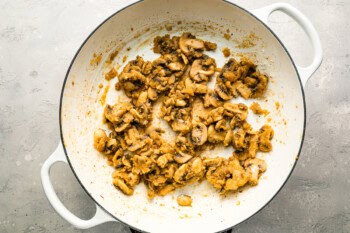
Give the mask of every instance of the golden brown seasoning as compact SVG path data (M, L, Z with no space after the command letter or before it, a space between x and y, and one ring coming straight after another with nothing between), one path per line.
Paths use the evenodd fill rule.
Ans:
M239 61L232 58L223 66L216 78L216 84L213 91L206 86L214 74L217 67L215 60L203 53L215 47L205 46L206 42L189 33L185 33L180 36L171 36L155 37L154 42L154 52L161 54L155 61L146 61L140 56L126 64L122 71L118 76L117 90L123 90L129 101L119 101L112 105L107 104L104 110L104 117L110 129L110 134L100 128L96 130L94 136L94 147L106 156L109 165L116 168L112 175L114 186L127 195L132 195L137 184L144 182L148 191L148 197L152 198L157 195L164 196L183 186L205 179L222 194L237 191L242 187L248 185L257 185L259 177L266 169L266 162L255 157L258 152L269 152L272 148L271 140L273 136L273 130L268 124L255 131L247 121L248 107L241 103L230 103L231 99L240 96L244 98L259 98L266 92L268 77L258 71L256 65L249 60L243 58ZM162 135L165 131L152 127L153 105L161 100L160 117L165 120L177 135L175 141L167 142ZM209 158L202 157L201 153L208 148L214 148L219 145L235 148L235 152L228 159L219 157ZM180 197L180 203L189 203L190 197ZM104 105L109 85L100 99Z
M280 102L276 101L275 104L276 110L279 110L280 108Z
M172 25L170 24L166 24L165 27L167 31L171 31L172 29Z
M222 49L222 52L225 57L229 57L231 54L231 52L229 48L225 47Z
M101 96L100 101L100 102L102 106L105 105L106 97L109 89L109 85L107 85L104 90Z
M231 35L227 33L225 33L224 36L225 39L228 40L231 38Z
M112 61L113 61L116 56L118 55L119 51L120 50L116 50L112 52L109 56L109 60Z
M255 46L257 42L260 38L253 33L250 33L250 34L244 37L243 37L241 41L236 41L238 44L234 47L241 49L243 49L250 48Z
M123 56L123 61L122 59L123 64L127 59L127 56L125 56L127 55Z
M105 79L109 81L110 80L117 76L118 73L117 72L115 68L113 67L112 67L109 72L108 71L105 75Z
M93 55L93 57L90 61L90 64L93 65L98 65L102 58L102 54L97 55L95 52Z

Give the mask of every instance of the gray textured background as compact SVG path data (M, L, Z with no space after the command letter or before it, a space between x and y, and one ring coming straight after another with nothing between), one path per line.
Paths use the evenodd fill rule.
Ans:
M70 1L45 0L1 0L0 5L0 194L0 233L14 232L37 233L52 232L128 232L126 227L116 223L109 223L84 231L75 229L57 215L48 202L41 187L39 172L41 165L58 144L59 138L58 113L59 99L62 84L67 68L76 51L87 36L100 22L115 11L117 7L115 0L89 1L81 0ZM259 213L233 230L237 232L350 232L350 171L349 167L350 155L350 75L350 28L349 24L350 0L289 0L291 4L300 9L314 24L320 35L324 49L324 58L322 66L308 82L305 90L307 106L307 128L304 146L297 167L285 187L273 201ZM90 218L94 213L94 207L91 201L78 185L69 168L63 165L58 165L53 168L52 178L59 196L72 211L83 218ZM282 14L276 13L270 19L272 27L286 44L298 64L306 64L311 60L312 51L306 37L294 22ZM260 7L278 1L268 0L240 0L235 2L249 9Z

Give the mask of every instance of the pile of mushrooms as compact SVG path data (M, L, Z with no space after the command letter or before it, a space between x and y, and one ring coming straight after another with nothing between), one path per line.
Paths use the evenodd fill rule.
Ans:
M262 160L255 157L258 151L267 152L272 150L273 129L269 125L265 125L255 132L247 121L248 107L241 103L232 103L231 99L240 95L244 98L257 98L263 95L267 87L268 77L260 73L252 62L244 58L238 61L232 58L228 60L222 69L217 69L216 61L204 52L217 49L216 43L201 40L189 33L183 33L180 37L167 35L155 37L153 51L161 56L153 61L145 61L140 55L126 65L118 76L118 82L115 87L119 91L124 91L129 100L105 106L104 117L109 129L109 135L106 130L96 129L94 136L94 147L106 156L109 164L115 168L113 175L113 184L126 195L132 195L137 184L144 182L148 190L148 197L152 198L156 195L163 196L188 184L205 179L222 193L232 192L248 184L257 186L259 177L266 169L266 163ZM157 101L161 101L160 117L165 120L177 135L174 142L167 142L162 136L163 130L152 125L153 106ZM202 152L218 145L234 147L234 152L230 158L226 159L218 157L206 158L201 156ZM215 89L211 89L206 86L212 77L216 77Z

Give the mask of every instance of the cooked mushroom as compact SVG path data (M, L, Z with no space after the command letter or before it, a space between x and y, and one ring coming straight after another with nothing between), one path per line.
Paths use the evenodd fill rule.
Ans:
M219 143L224 141L225 137L225 132L220 132L216 131L214 125L210 125L208 129L208 141L212 143Z
M189 161L192 157L191 155L181 152L177 152L179 153L175 153L174 160L178 163L183 164Z
M124 194L128 195L132 195L134 190L126 185L124 181L122 179L118 178L114 178L113 180L113 184L123 192Z
M217 83L215 86L215 91L219 97L220 96L223 100L230 100L232 97L228 88L222 83Z
M252 159L249 159L245 161L244 165L247 171L251 173L250 179L249 181L250 185L257 185L258 183L259 175L264 172L265 172L267 167L266 162L260 159L256 158Z
M189 33L183 33L183 34L180 38L179 42L179 46L182 52L186 55L188 55L191 51L198 50L203 50L204 48L204 43L202 40L196 39Z
M194 145L195 145L199 146L204 144L207 140L207 128L203 123L199 123L195 125L194 124L191 134L191 139Z
M202 59L198 59L193 62L191 68L190 73L190 77L192 77L194 81L198 82L207 81L208 81L209 77L214 74L215 70L215 62L210 58L206 58L206 60Z
M181 206L191 206L192 202L192 198L190 196L186 195L181 195L177 197L177 203Z
M223 103L220 99L218 95L214 91L210 90L206 93L206 94L204 98L204 105L205 107L209 107L213 106L214 107L218 107L222 105Z
M259 132L259 150L264 152L268 152L272 150L271 138L272 139L274 135L274 132L270 125L263 125Z
M133 195L134 187L142 180L146 186L148 197L152 198L156 195L163 196L179 188L205 178L222 193L234 191L247 184L256 185L260 175L267 169L264 160L256 159L257 151L271 151L272 145L273 129L266 125L256 132L247 121L248 107L243 104L230 103L229 100L240 95L244 98L254 98L261 97L267 88L268 76L261 74L254 63L244 58L239 61L231 59L221 68L217 68L215 60L204 53L205 50L215 50L218 45L197 38L189 33L183 33L181 37L167 35L155 38L153 51L162 55L153 61L146 61L140 56L127 63L118 77L119 81L115 86L117 91L122 90L130 100L126 102L119 102L114 105L107 105L104 110L104 118L111 132L108 136L104 130L99 129L94 132L94 147L104 154L108 162L115 170L112 175L114 186L127 195ZM211 149L220 144L232 146L235 150L230 158L202 158L200 153L207 148ZM156 103L161 103L159 116L163 118L177 135L174 142L163 136L165 130L155 125L152 119L158 109ZM185 195L178 197L179 205L187 206L191 204L191 197ZM207 87L209 78L217 72L215 88ZM117 75L115 68L105 75L108 80Z
M94 146L98 151L103 152L105 151L107 140L108 142L108 138L104 130L100 129L99 129L94 132Z

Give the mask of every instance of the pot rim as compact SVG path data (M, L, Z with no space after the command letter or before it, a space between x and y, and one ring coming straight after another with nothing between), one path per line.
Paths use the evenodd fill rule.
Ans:
M139 0L118 10L101 22L89 35L84 41L79 48L75 54L70 64L65 76L62 88L60 97L59 114L59 120L60 136L62 143L64 152L69 165L75 177L85 192L99 207L113 218L119 222L127 226L140 232L145 232L121 220L112 214L103 207L100 203L95 200L82 183L77 175L69 158L65 145L63 136L62 123L62 103L64 91L69 74L72 67L78 55L86 43L95 32L110 19L119 13L127 9L132 6L142 2L145 0ZM299 159L301 152L305 136L306 124L306 105L304 89L298 70L295 64L293 59L285 46L279 38L269 26L252 13L238 5L227 0L222 0L222 1L238 8L251 16L256 20L260 22L262 26L263 26L270 31L272 35L276 38L289 58L296 72L299 82L302 94L304 114L304 120L301 141L297 156ZM240 222L231 226L228 228L216 232L214 233L224 232L233 228L245 222L254 216L267 206L277 195L282 189L288 181L296 166L298 159L296 159L290 172L281 186L273 196L258 210Z

